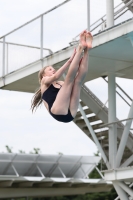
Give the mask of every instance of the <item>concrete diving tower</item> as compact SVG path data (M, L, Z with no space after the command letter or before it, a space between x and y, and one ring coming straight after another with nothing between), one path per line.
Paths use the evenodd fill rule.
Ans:
M133 21L132 19L108 29L94 36L93 47L90 51L89 66L89 70L85 82L104 76L108 76L109 104L109 109L105 107L96 96L84 85L83 85L81 93L81 100L79 104L79 111L74 121L84 133L88 135L96 144L108 169L104 173L105 180L112 181L113 184L121 199L128 199L128 195L133 196L133 192L131 188L133 180L133 172L132 168L133 158L132 154L133 152L133 136L130 131L133 115L133 106L132 102L128 118L123 120L127 121L125 127L116 117L116 102L115 81L115 77L120 77L129 79L133 79ZM0 78L0 89L28 92L34 92L37 87L39 86L37 76L39 70L46 65L53 65L57 70L69 58L72 53L75 46L70 46L42 59L21 68ZM100 120L103 121L92 126L90 122L96 122ZM108 130L98 131L101 127L106 127ZM90 116L93 112L94 116Z
M115 78L118 77L130 79L133 79L133 19L131 19L115 26L109 17L107 24L109 28L95 35L94 36L93 47L90 51L89 66L89 71L86 77L85 82L101 77L108 77L108 89L109 109L87 88L85 84L82 87L81 96L81 100L79 104L79 111L74 119L74 123L89 137L94 141L98 148L108 169L104 171L104 177L105 181L112 181L113 184L121 200L126 200L133 196L132 186L133 180L133 136L130 130L133 117L133 103L131 98L131 101L129 115L122 120L121 121L116 118L116 93L115 86L116 88ZM5 66L3 63L3 71L2 76L0 79L0 89L29 92L33 93L38 86L39 86L37 78L38 71L45 65L53 65L56 69L60 68L71 55L75 46L73 45L52 54L46 57L42 57L38 60L10 73L5 73ZM110 12L111 3L109 3L114 1L107 0L108 4L108 9ZM5 41L3 36L3 52L5 51L4 46ZM106 129L101 131L101 127ZM121 122L126 121L125 125Z

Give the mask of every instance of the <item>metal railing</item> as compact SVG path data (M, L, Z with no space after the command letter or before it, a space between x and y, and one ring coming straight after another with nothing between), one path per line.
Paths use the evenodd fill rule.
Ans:
M97 98L95 94L85 85L82 85L82 90L85 91L86 95L89 95L87 96L91 97L91 100L92 98L95 103L96 101L96 103L101 109L102 110L108 115L108 109L105 105L105 104L102 103L99 98ZM124 128L124 124L121 122L122 120L121 121L117 118L116 117L117 123L117 125L120 126L118 127L123 129ZM131 132L130 133L130 137L132 137L133 139L133 136Z
M43 47L44 35L43 36L44 30L44 16L62 6L71 1L72 0L67 0L61 3L49 10L45 12L31 20L22 25L6 34L0 37L0 53L2 56L0 61L2 65L2 72L0 75L0 76L4 78L4 76L13 71L17 68L20 68L38 60L42 60L44 56L44 51L46 51L49 53L46 55L49 55L53 53L51 49L49 48L45 48ZM7 42L7 37L19 30L35 21L35 20L39 20L40 28L40 45L38 46L20 44L17 42ZM131 0L127 3L121 8L119 7L123 4L122 3L115 7L115 9L118 9L115 12L116 19L125 13L128 9L126 9L126 6L129 6L133 1L133 0ZM91 25L92 28L91 31L98 29L96 28L102 25L103 30L106 26L106 15L105 15L101 17L101 18ZM15 60L16 59L13 64L12 64L15 69L11 71L9 71L9 66L11 62L10 62L9 58L14 57L15 54ZM35 55L31 56L33 55L30 52L29 55L26 54L25 48L27 48L28 53L29 51L29 49L35 50ZM21 62L20 59L20 55L22 55L23 54ZM9 49L11 49L11 53L10 55L9 53ZM28 60L28 56L33 58ZM73 39L76 41L76 38L79 36L77 36ZM17 59L19 60L19 64L17 63ZM13 52L15 51L15 53L13 56ZM13 48L14 45L15 50ZM18 48L21 47L21 49ZM20 50L20 54L19 52Z
M46 15L56 9L71 1L72 0L67 0L63 2L45 12L31 20L22 25L6 34L0 37L0 40L2 40L4 41L0 41L0 44L2 44L2 77L4 77L8 72L9 74L8 67L8 48L9 44L12 45L24 47L32 48L36 49L40 51L40 60L42 60L43 56L43 51L45 50L49 51L49 54L52 54L53 53L51 49L47 48L44 48L43 45L43 32L44 28L43 19L44 15ZM33 22L38 19L40 19L40 47L32 46L28 45L24 45L15 43L6 42L6 37L19 30L20 29Z
M122 93L132 102L133 100L120 86L116 83L116 88L119 88ZM131 104L129 104L127 100L117 91L116 92L121 98L122 99L125 101L128 106L131 106ZM106 84L107 83L109 82L103 77L102 77L104 81L105 79Z
M9 58L8 60L9 52L9 44L11 46L12 45L21 47L25 47L38 50L42 50L41 49L40 47L27 45L14 43L10 42L5 42L6 52L6 66L5 64L5 60L3 57L3 63L4 61L5 70L3 67L3 73L1 74L5 75L3 74L8 74L9 73L8 66L8 62ZM46 52L47 50L49 54L47 55L53 54L52 50L48 48L43 48L43 52L45 50ZM4 44L2 43L4 42L0 41L1 44Z
M133 0L130 0L130 1L120 8L119 8L124 2L121 3L114 8L115 13L114 11L114 21L116 20L124 14L130 9L126 8L131 5L133 2ZM92 24L90 26L90 30L91 32L95 31L98 27L102 28L98 31L100 32L106 29L106 14L100 18ZM79 34L75 36L72 40L73 41L68 44L72 45L74 42L74 44L79 41L77 40L75 40L79 37L80 33L79 32ZM116 9L117 9L119 10L115 11Z

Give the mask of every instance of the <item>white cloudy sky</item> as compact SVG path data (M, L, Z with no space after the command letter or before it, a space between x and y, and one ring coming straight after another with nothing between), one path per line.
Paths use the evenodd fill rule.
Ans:
M63 154L80 155L91 155L98 150L92 141L72 122L67 124L56 122L48 113L43 106L34 114L31 114L30 105L33 94L0 90L0 152L6 152L5 146L8 145L13 148L13 152L17 152L20 150L24 150L27 154L34 149L32 148L40 148L42 153L51 154L56 154L61 151ZM51 13L44 18L45 30L45 35L44 42L45 46L50 48L54 51L67 46L74 36L87 27L86 12L86 0L72 0L72 1L55 11ZM58 4L64 1L62 0L18 0L0 0L0 37L12 30L32 19ZM18 33L13 38L8 37L7 40L11 39L12 42L18 42L26 45L28 40L28 45L39 45L39 26L37 21L30 30L35 30L29 35L29 31ZM101 1L97 0L91 0L91 23L93 22L105 14L106 5L104 0ZM107 96L107 92L102 91L102 96L97 88L97 84L101 83L101 87L105 87L106 84L99 80L97 80L89 84L89 85L99 96L105 103ZM126 83L122 85L122 82L118 80L125 89L131 93L130 89L126 87ZM21 58L22 62L27 56L22 54ZM121 1L119 0L115 0L115 5ZM129 81L128 84L131 85L133 81ZM21 61L17 61L21 66ZM12 56L11 60L15 58ZM127 113L124 109L124 113ZM54 18L57 19L53 21ZM119 115L121 116L121 111Z

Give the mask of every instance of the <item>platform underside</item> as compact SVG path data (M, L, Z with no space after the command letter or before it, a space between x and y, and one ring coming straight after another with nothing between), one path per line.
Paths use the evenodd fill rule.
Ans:
M112 188L112 183L108 184L104 181L99 179L100 180L93 180L91 179L90 181L84 182L84 180L78 181L80 180L74 180L74 179L69 181L59 180L54 180L50 179L46 181L39 181L35 180L35 178L31 181L29 181L23 178L18 178L18 180L15 178L9 178L6 180L1 180L0 178L0 199L6 198L21 197L24 195L28 197L28 196L33 197L49 197L53 196L70 195L77 195L89 193L98 192L107 192L111 190Z

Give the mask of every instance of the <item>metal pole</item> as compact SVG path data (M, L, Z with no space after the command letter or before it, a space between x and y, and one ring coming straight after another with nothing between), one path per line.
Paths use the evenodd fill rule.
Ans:
M3 37L3 62L2 73L3 78L5 74L5 37Z
M114 0L106 0L106 9L107 23L107 28L109 28L113 26L114 26Z
M102 157L104 161L107 166L108 170L110 168L107 157L106 156L97 138L94 131L93 130L90 124L88 119L87 118L83 109L80 103L79 104L79 108L81 113L83 117L90 132L93 138L93 139L97 146L99 151L100 151Z
M7 59L6 68L6 74L8 74L8 42L7 44L7 57L6 61Z
M41 48L40 49L40 59L44 58L43 57L43 14L41 17L41 31L40 44Z
M87 0L87 28L89 32L90 30L90 0Z
M121 166L120 165L124 150L127 142L130 131L131 123L132 125L132 120L128 120L126 123L123 134L121 140L118 150L116 158L117 163L117 167ZM133 116L133 101L129 112L128 118L132 118Z
M119 196L120 197L116 199L120 199L119 198L122 200L129 200L128 196L122 188L120 187L119 186L117 182L113 182L113 184Z
M115 74L110 73L108 77L108 95L109 103L109 107L108 111L109 109L108 119L109 123L114 122L112 121L116 121L116 100L115 83ZM111 166L111 167L115 169L116 161L114 160L116 160L117 144L117 124L113 124L109 126L109 162Z

